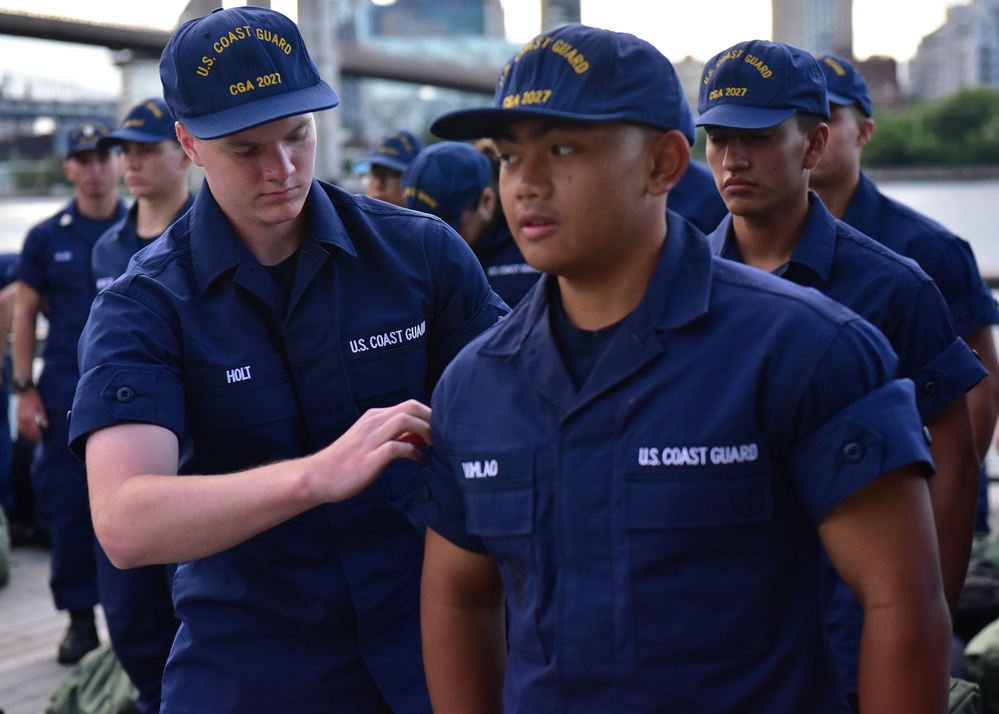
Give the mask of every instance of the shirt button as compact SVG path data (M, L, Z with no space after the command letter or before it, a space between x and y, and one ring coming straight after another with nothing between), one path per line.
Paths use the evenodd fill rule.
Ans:
M933 395L937 393L939 388L936 382L932 381L927 381L923 388L926 394Z
M134 399L135 395L134 391L128 387L122 387L117 390L116 397L119 402L126 403L130 402Z
M862 445L856 442L850 442L843 447L843 455L846 461L854 463L859 462L863 455L863 449Z

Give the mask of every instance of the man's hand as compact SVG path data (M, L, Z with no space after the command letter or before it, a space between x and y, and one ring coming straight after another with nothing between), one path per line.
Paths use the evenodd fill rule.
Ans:
M36 389L32 388L20 393L17 398L16 413L18 431L32 441L37 442L41 441L41 430L47 428L49 424L45 408L42 400Z
M414 399L391 407L368 410L339 438L326 448L307 458L311 462L307 468L309 491L321 502L336 502L352 497L372 483L392 461L399 459L420 460L420 447L431 443L430 421L431 409Z

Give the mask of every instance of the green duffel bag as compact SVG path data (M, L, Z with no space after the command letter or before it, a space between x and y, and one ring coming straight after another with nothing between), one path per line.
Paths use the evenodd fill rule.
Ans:
M981 690L982 708L983 714L999 714L999 619L985 627L969 641L964 651L969 680L979 685Z
M949 703L948 714L983 714L981 693L978 685L972 682L952 677L950 682Z
M139 714L135 704L138 692L121 666L112 648L108 645L103 645L88 653L73 667L68 676L52 695L45 710L45 714Z

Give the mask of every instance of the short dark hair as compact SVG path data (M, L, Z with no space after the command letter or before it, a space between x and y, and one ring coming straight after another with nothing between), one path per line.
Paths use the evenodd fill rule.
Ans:
M798 112L795 115L799 129L802 134L806 134L813 128L819 124L825 122L826 118L820 115L811 113Z

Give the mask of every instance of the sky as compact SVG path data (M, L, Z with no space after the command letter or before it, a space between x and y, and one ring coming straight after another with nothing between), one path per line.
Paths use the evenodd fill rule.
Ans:
M769 39L771 30L771 0L581 0L582 21L587 24L633 33L649 41L674 61L690 55L703 60L736 43L747 39ZM114 95L119 88L119 77L109 50L10 37L0 34L0 82L6 75ZM957 0L854 0L854 47L857 58L886 54L904 62L914 55L921 38L939 27L946 19L946 8L961 3ZM20 11L168 30L172 29L187 0L159 0L150 3L137 0L99 0L85 3L78 0L0 0L0 10ZM540 0L502 0L506 16L508 38L525 42L538 33L540 21ZM272 0L272 8L294 14L295 0ZM224 0L225 6L244 4L235 0Z

